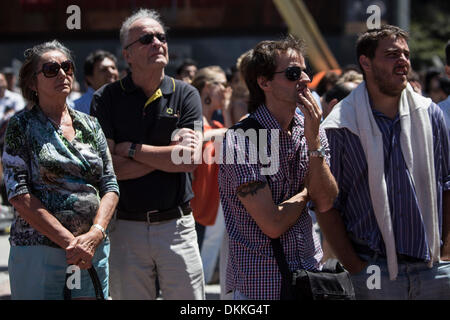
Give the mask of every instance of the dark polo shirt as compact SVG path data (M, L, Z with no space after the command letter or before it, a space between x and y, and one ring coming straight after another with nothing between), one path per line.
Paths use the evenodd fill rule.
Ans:
M156 146L165 146L170 144L173 131L178 128L187 128L194 129L194 121L202 122L201 100L198 91L193 87L181 81L165 76L160 86L161 97L155 94L150 98L132 82L131 74L123 79L104 86L95 92L91 105L91 115L98 118L107 139L112 139L117 144L126 141ZM121 193L118 207L119 211L140 213L152 210L168 210L188 201L194 197L191 184L192 178L190 173L170 173L156 170L137 179L123 180L118 181Z

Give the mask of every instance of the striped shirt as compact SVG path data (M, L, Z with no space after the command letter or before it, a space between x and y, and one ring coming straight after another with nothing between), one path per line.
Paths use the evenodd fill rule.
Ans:
M297 114L294 117L291 137L287 132L283 131L278 123L265 106L261 106L250 116L256 119L264 128L276 130L279 135L278 145L279 155L275 160L279 160L279 168L273 175L261 175L262 164L259 160L254 164L249 163L235 164L226 163L226 154L234 151L234 162L244 155L246 159L257 150L252 143L249 148L243 147L248 139L236 132L228 131L223 144L223 162L220 166L219 177L219 190L224 213L226 226L229 237L229 257L227 269L227 291L238 290L250 299L280 299L281 276L273 254L270 238L263 233L247 211L237 196L236 191L239 186L254 181L260 181L268 183L275 204L279 204L300 192L303 188L309 164L306 141L303 126L303 117ZM322 256L320 241L314 231L311 217L305 209L297 222L287 231L280 238L290 270L295 270L301 268L310 269L317 269ZM321 142L324 147L328 148L325 132L321 131ZM276 144L275 140L269 138L267 149L271 151L271 146Z
M387 253L376 220L371 202L369 190L367 161L359 138L347 129L326 129L331 151L331 170L335 177L339 187L339 194L334 206L341 213L349 235L365 243L373 250L382 254ZM374 117L383 137L385 178L394 233L397 253L430 261L429 249L425 228L420 211L411 177L403 157L400 144L400 138L401 126L398 114L393 120L373 109ZM428 111L431 121L433 137L435 171L437 187L437 198L440 234L442 239L443 192L450 189L449 154L449 146L448 135L442 111L433 102Z

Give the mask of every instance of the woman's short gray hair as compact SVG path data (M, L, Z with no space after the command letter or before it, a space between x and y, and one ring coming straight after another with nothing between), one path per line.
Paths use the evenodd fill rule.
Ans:
M19 86L22 92L23 97L27 100L34 103L39 103L37 95L35 91L31 89L31 85L35 85L37 68L40 60L43 55L47 52L57 50L64 54L69 60L74 61L72 55L71 51L57 40L52 41L43 43L35 46L24 51L24 61L19 72Z
M139 19L144 18L152 19L159 23L163 29L164 33L166 30L166 28L162 22L160 16L160 14L155 10L140 8L142 9L140 9L134 13L124 21L120 29L120 40L123 48L124 47L125 47L128 39L128 35L129 33L130 27L133 23Z

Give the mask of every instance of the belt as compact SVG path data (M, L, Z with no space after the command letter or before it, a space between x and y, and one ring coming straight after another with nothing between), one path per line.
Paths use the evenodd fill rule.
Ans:
M145 212L128 212L120 210L117 211L117 218L119 219L135 221L145 221L149 223L152 223L165 221L179 218L183 216L191 214L192 212L189 202L187 202L171 209L161 211L159 210L153 210Z
M355 249L356 253L361 254L368 255L372 257L378 257L385 258L386 260L386 255L382 253L377 252L373 250L369 247L352 241L353 248ZM410 256L397 253L397 261L400 263L412 263L425 262L427 261L423 259Z

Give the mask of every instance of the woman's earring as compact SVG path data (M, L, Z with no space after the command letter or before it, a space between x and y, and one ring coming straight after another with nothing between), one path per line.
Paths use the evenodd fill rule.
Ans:
M205 104L209 105L210 103L211 105L211 99L208 95L204 100Z

